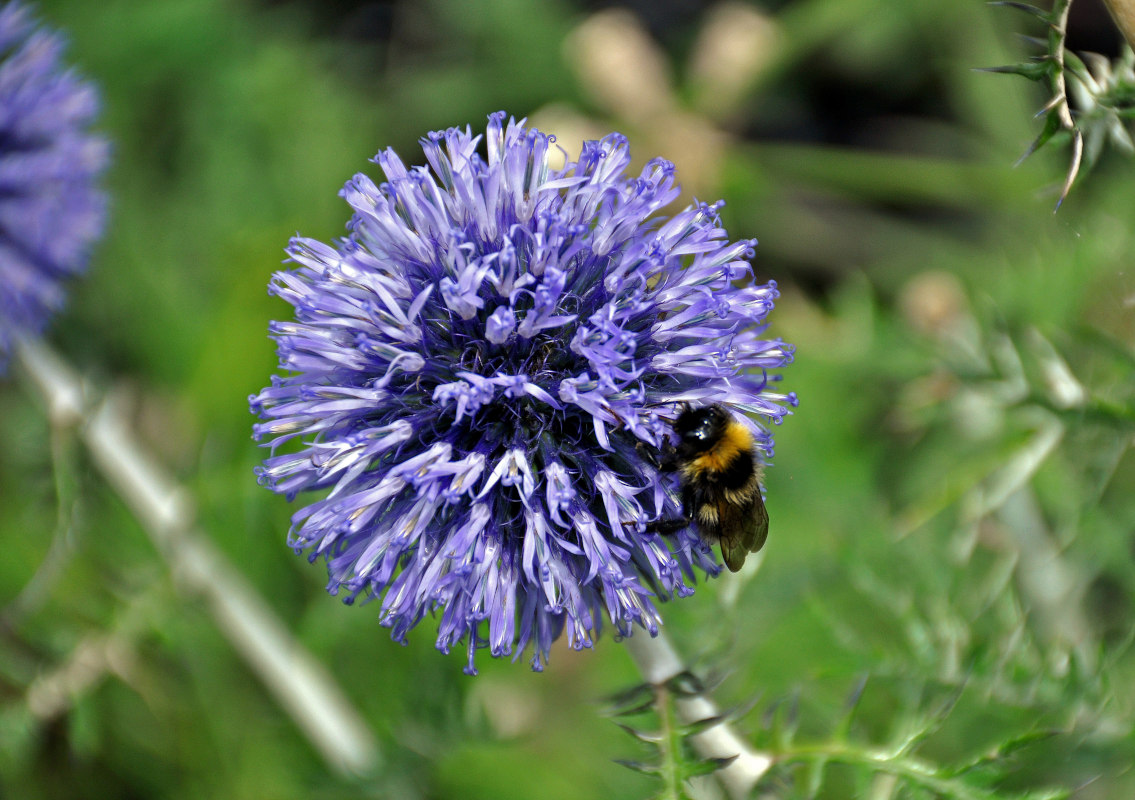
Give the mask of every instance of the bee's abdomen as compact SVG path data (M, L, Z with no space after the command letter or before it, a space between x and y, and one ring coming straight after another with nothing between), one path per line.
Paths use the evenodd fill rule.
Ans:
M718 485L725 490L739 490L745 487L752 481L755 470L755 463L751 453L739 452L736 456L726 462L719 471L715 473L714 477Z
M696 513L694 517L701 531L711 535L715 534L720 523L718 511L716 504L707 502L702 504L696 509Z

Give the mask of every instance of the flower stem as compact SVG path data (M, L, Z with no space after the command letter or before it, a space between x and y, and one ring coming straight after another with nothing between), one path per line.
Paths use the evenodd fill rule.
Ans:
M29 379L44 399L53 426L75 426L101 472L135 514L174 573L175 584L188 594L204 599L221 631L333 769L347 775L371 772L378 767L381 758L373 734L322 664L294 638L250 583L195 526L192 499L134 439L113 394L97 402L93 388L41 342L24 340L16 347L16 355Z
M661 775L664 785L664 789L660 797L666 800L679 800L687 797L682 787L681 772L678 765L682 739L678 723L675 718L674 699L665 685L658 685L655 694L655 704L661 729L659 745L662 755L662 770Z
M996 794L981 787L971 785L962 779L942 774L932 765L912 757L880 749L858 747L844 743L825 743L811 746L795 747L785 754L785 761L833 763L865 766L879 774L887 774L932 792L935 796L953 798L957 800L991 800Z
M689 738L690 742L703 758L726 758L737 756L734 761L714 773L732 800L741 800L748 797L752 789L771 766L773 760L768 754L753 750L735 732L725 721ZM645 681L655 685L664 684L687 669L665 635L660 632L657 636L635 635L625 638L624 643ZM686 725L719 714L717 706L705 695L674 699L678 715Z
M1055 107L1062 128L1070 132L1072 139L1072 159L1054 211L1058 209L1068 194L1080 168L1083 152L1083 134L1073 118L1068 102L1068 97L1065 56L1068 20L1071 6L1071 0L1055 0L1052 12L1056 19L1049 32L1049 52L1057 67L1053 76Z
M21 590L0 612L0 626L14 628L22 618L39 608L62 573L75 548L75 532L73 522L75 514L76 503L74 451L77 443L71 426L51 425L51 455L54 477L56 504L56 525L49 548L34 574Z

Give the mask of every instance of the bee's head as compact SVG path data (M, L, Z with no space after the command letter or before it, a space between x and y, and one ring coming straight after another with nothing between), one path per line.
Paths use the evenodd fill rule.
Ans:
M678 451L681 456L690 457L704 452L714 447L721 438L729 422L729 413L720 405L715 404L707 406L693 408L689 407L683 408L674 422L673 430L679 438Z

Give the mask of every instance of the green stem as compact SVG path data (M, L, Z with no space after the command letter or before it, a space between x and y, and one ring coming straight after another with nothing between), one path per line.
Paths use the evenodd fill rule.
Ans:
M1052 12L1056 19L1049 33L1049 53L1056 67L1052 78L1056 111L1061 127L1072 133L1072 159L1056 205L1057 211L1067 196L1080 168L1083 152L1083 135L1073 119L1068 102L1065 60L1067 25L1072 0L1055 0Z
M660 725L660 747L662 759L661 772L664 788L662 797L666 800L687 800L687 796L683 788L679 760L681 756L682 738L677 725L671 694L665 685L654 686L655 708Z
M73 550L75 534L73 525L77 500L76 437L76 420L68 415L51 414L50 419L50 447L56 507L56 521L48 551L34 573L18 594L0 613L0 624L14 629L23 618L37 610L48 596L53 585L62 573Z
M1057 110L1063 127L1071 131L1076 127L1067 102L1067 89L1065 71L1065 51L1068 19L1072 0L1056 0L1051 13L1056 19L1049 32L1049 52L1056 66L1053 76L1053 88L1055 96L1061 98Z
M753 750L744 739L738 736L726 720L710 728L690 737L690 743L702 758L734 758L732 762L713 773L731 800L743 800L751 796L754 787L771 766L772 760L766 752ZM624 645L646 682L656 686L664 684L685 670L684 663L670 644L664 632L659 632L656 636L638 635L625 638ZM707 695L675 699L677 717L682 723L687 724L719 715L718 708Z
M808 762L833 762L856 766L864 766L879 773L889 774L916 784L940 795L961 800L992 800L997 794L972 787L960 781L940 776L931 764L909 757L897 757L892 753L880 749L858 748L841 742L791 748L780 754L778 760L785 762L797 761Z

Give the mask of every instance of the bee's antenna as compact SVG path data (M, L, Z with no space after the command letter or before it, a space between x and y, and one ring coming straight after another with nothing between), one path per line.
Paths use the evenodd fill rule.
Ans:
M691 407L689 401L678 401L677 403L674 401L658 401L644 404L643 408L655 408L665 406L676 406L683 411L687 410Z

